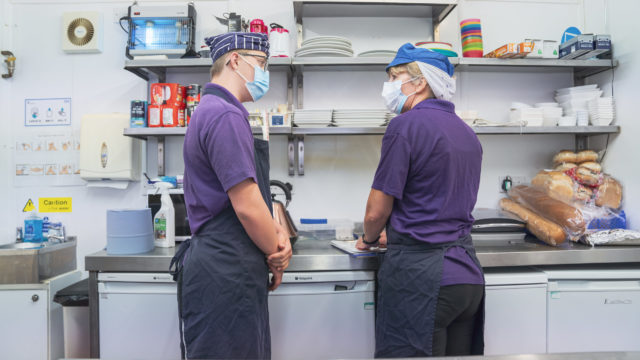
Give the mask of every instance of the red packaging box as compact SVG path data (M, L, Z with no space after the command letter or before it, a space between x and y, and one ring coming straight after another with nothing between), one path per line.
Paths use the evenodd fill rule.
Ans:
M162 115L161 106L157 105L148 105L147 111L148 121L148 127L162 127Z
M151 90L150 103L153 105L166 105L180 107L185 107L185 102L186 88L176 83L155 83L151 85Z
M176 106L164 105L160 106L162 115L162 127L171 127L184 126L184 117L185 113L183 108Z

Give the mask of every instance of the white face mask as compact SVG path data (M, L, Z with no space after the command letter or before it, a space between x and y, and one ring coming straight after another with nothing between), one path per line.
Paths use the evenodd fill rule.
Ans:
M385 82L383 85L382 96L384 98L385 104L388 110L397 114L400 114L404 105L408 98L410 96L416 93L416 90L410 94L406 95L401 90L402 85L406 83L414 80L420 77L418 76L405 81L398 80L389 82Z

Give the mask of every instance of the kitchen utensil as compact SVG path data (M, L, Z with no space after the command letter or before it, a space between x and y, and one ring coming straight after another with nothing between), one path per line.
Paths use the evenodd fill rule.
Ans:
M270 50L270 57L291 57L290 44L290 36L289 31L280 25L275 23L270 23L271 30L269 34Z
M275 187L283 192L286 201L283 205L282 201L276 200L277 192L272 190L273 218L284 228L286 235L289 237L292 247L298 238L297 230L291 217L289 212L286 210L292 198L291 191L293 186L289 183L284 183L277 180L271 180L270 183L271 188Z
M245 19L240 15L233 12L230 13L224 13L222 19L220 16L215 18L223 25L227 26L227 32L240 32L248 30L248 25Z
M267 35L268 33L268 29L263 20L261 19L255 19L250 22L250 32L255 33L261 33Z
M461 36L462 46L463 57L483 57L483 46L480 19L467 19L460 22Z

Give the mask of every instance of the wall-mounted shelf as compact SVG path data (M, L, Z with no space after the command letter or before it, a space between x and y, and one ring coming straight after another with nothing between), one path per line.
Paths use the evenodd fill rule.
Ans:
M157 78L159 82L165 82L167 70L172 69L189 70L187 69L208 70L212 65L212 58L187 58L185 59L173 59L151 60L126 60L124 69L129 71L147 81ZM290 70L291 58L275 57L269 59L269 70Z
M348 136L383 135L387 127L362 127L358 128L342 127L291 127L271 127L269 135L288 135L288 151L289 173L292 177L296 171L300 175L304 175L304 136ZM588 145L587 141L590 136L620 133L620 126L614 126L549 127L471 127L477 135L544 135L563 134L576 135L576 149L586 149ZM178 127L174 128L124 128L123 135L145 140L152 138L157 139L158 167L158 175L163 175L165 163L164 152L164 141L165 137L185 136L187 128ZM252 130L255 136L262 134L261 128L253 126Z

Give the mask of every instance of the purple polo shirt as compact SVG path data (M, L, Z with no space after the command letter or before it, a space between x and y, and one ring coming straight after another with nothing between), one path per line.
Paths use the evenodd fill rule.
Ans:
M227 192L230 188L250 177L257 183L255 165L253 136L248 120L248 112L236 98L224 88L216 84L208 83L205 88L218 88L226 94L232 104L217 96L205 95L192 115L185 137L183 151L184 165L184 196L192 234L197 234L199 229L208 221L213 218L231 204Z
M390 123L382 141L381 158L374 179L372 188L394 197L394 203L389 222L396 231L417 240L432 243L450 242L469 234L474 220L471 213L476 203L481 171L482 147L475 133L454 113L454 104L445 100L427 99L418 104L411 110L394 118ZM484 284L481 272L462 248L454 246L445 253L441 286L460 284Z

